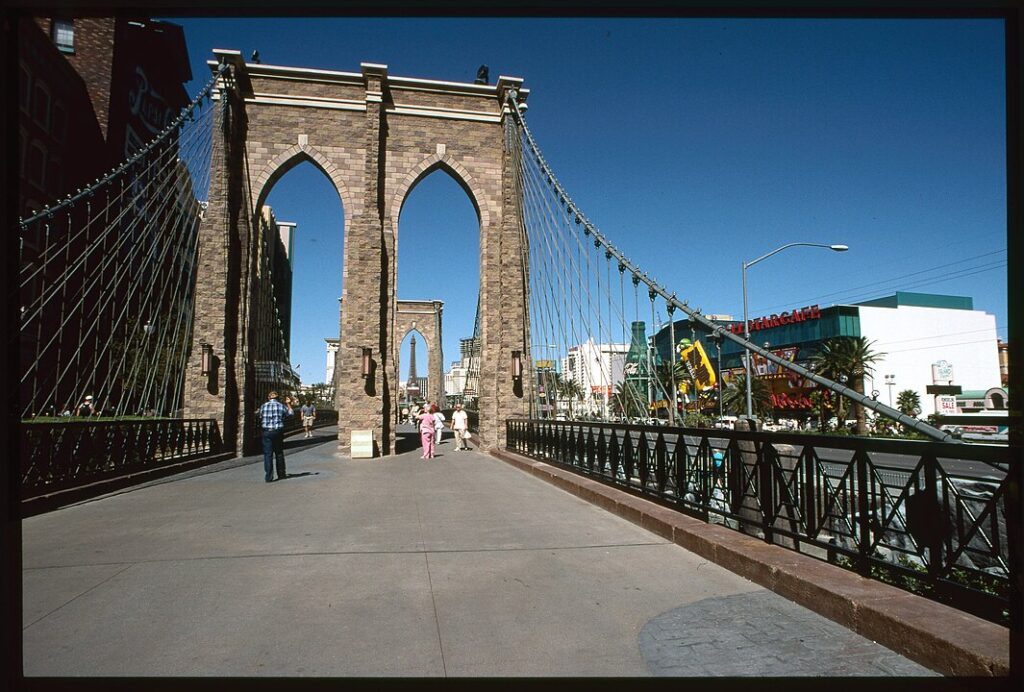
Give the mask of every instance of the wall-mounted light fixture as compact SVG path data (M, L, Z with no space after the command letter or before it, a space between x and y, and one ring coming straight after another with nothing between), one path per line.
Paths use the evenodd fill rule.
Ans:
M208 376L212 370L213 354L213 348L211 344L203 342L201 344L201 376Z
M371 365L372 349L367 347L362 347L362 355L361 376L365 379L369 377L371 372Z
M511 371L512 379L515 381L521 380L523 375L522 352L518 350L512 350L512 360Z

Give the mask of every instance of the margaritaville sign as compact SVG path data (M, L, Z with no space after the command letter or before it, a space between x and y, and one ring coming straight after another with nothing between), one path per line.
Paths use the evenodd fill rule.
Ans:
M749 328L750 332L819 319L821 315L818 304L794 310L757 318L749 321ZM743 322L731 324L729 328L732 333L739 335L743 335Z

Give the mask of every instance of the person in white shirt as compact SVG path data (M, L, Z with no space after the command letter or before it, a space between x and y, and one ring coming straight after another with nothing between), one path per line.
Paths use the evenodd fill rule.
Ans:
M441 444L446 418L442 412L437 408L436 404L432 405L432 410L434 410L435 426L435 444Z
M468 437L468 415L462 408L461 404L456 404L452 420L452 426L455 436L456 450L460 451L468 449L467 441Z

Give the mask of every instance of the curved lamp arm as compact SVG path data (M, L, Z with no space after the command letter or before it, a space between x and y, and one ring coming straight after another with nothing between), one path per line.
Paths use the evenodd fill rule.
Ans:
M743 262L743 268L745 269L786 249L796 246L806 246L827 248L838 252L842 252L848 250L848 246L840 244L834 244L830 245L826 244L805 242L794 242L786 244L759 257L749 262Z

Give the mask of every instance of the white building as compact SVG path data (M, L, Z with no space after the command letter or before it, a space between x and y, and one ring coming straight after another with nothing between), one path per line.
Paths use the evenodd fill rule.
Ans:
M879 391L878 400L883 403L895 405L899 392L910 389L920 394L923 417L936 412L936 395L927 393L928 386L949 384L959 386L963 390L988 390L1001 384L995 316L973 308L972 298L899 292L892 296L858 304L860 333L872 343L872 350L886 354L872 364L874 371L865 378L865 392Z
M470 376L470 369L460 361L453 361L449 372L445 373L444 378L444 388L446 396L457 396L463 394Z
M333 380L337 353L339 349L339 338L325 338L326 348L326 371L324 383L333 384Z
M444 374L444 389L446 396L460 396L465 395L469 397L478 396L479 363L480 353L479 344L474 337L460 339L460 360L452 361L450 371Z
M621 343L596 344L592 338L581 344L569 348L567 356L561 359L562 376L565 380L577 382L585 396L583 410L589 413L607 413L606 407L613 393L615 385L622 381L626 355L630 345Z

